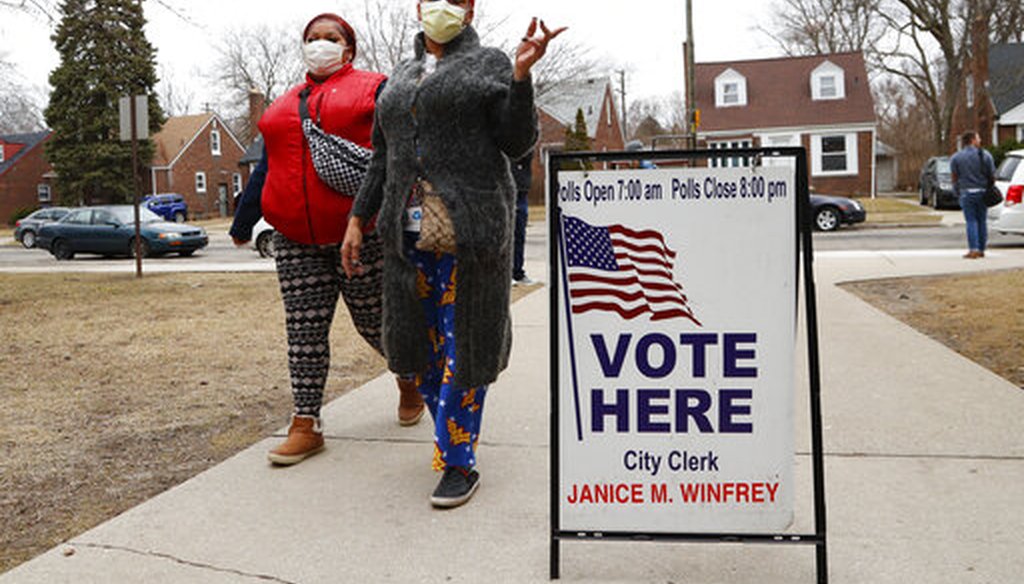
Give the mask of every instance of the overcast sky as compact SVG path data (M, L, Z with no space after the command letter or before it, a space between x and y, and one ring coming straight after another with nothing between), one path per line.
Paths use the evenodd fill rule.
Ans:
M668 95L683 88L682 49L686 29L684 0L645 0L630 2L598 2L591 0L477 0L489 20L495 21L507 16L506 29L498 33L509 38L521 37L532 15L540 16L550 25L571 27L563 37L593 48L593 55L608 64L608 70L627 69L627 99ZM157 49L157 60L164 74L178 84L190 83L199 103L210 99L210 89L202 78L214 56L213 47L222 31L231 27L288 22L303 23L318 12L356 10L363 4L357 0L331 2L298 0L165 0L196 24L190 24L153 1L146 2L147 36ZM716 61L775 56L781 52L756 27L770 12L770 2L754 0L693 0L696 53L697 61ZM47 75L59 61L50 39L50 26L39 19L5 12L0 20L0 52L16 65L26 82L41 88L47 87ZM395 0L408 4L410 12L414 10L414 0Z

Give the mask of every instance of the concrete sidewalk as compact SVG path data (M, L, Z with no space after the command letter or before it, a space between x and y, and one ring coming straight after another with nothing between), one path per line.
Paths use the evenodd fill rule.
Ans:
M469 505L450 511L431 510L427 499L438 478L430 471L431 435L429 423L402 430L394 421L395 390L387 375L331 403L324 411L328 451L290 469L271 468L264 454L279 438L268 438L214 468L0 576L0 584L52 582L327 583L354 582L546 582L548 573L548 468L547 297L541 290L514 304L515 343L512 364L489 393L479 458L482 486ZM831 583L958 584L1019 582L1024 571L1024 443L1019 423L1024 417L1024 391L834 286L843 280L1024 266L1024 250L993 250L985 260L969 262L952 250L938 252L825 252L816 261L821 347ZM568 582L785 583L815 582L813 547L563 542L562 577ZM797 533L812 530L805 356L801 353L797 369ZM543 276L543 244L534 243L528 270L533 277Z

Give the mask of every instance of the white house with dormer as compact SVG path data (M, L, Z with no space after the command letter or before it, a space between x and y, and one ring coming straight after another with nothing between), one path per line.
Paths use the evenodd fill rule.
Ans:
M718 149L745 147L800 146L807 148L810 185L818 192L843 195L873 195L876 189L876 116L863 57L859 51L815 56L695 64L695 105L701 111L697 142L703 147ZM750 161L737 156L708 161L713 166L740 166Z

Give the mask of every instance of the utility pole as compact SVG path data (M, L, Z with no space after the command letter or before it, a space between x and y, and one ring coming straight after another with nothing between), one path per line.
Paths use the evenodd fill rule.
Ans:
M621 123L623 138L623 142L628 141L628 129L627 110L626 99L625 76L625 70L618 70L620 83L620 87L619 91L621 100Z
M686 0L686 17L687 35L684 47L684 55L686 75L686 121L687 147L691 150L696 149L696 120L694 54L694 48L692 6L692 0Z

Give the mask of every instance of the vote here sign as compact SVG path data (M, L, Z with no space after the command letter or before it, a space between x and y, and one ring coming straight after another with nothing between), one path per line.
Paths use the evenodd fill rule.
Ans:
M793 519L793 396L796 320L796 198L793 169L780 167L559 172L558 191L551 197L561 207L559 278L559 514L561 530L669 533L767 532L785 529Z

